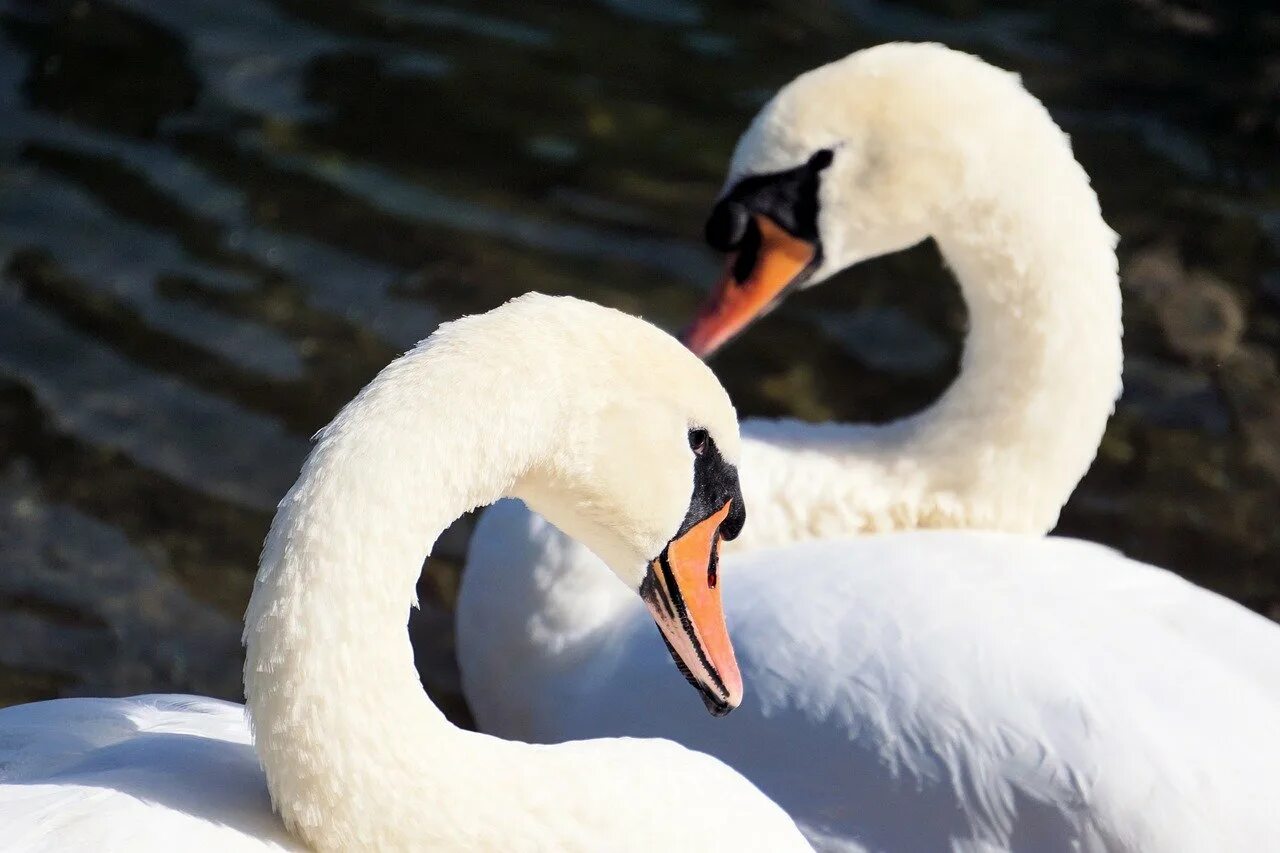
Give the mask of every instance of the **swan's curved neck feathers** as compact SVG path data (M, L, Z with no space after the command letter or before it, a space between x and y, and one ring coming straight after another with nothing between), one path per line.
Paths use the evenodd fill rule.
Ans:
M1001 180L986 194L961 205L935 235L944 256L958 278L968 310L970 325L958 378L938 402L900 427L909 454L931 470L933 496L917 526L939 526L929 516L949 517L952 494L966 505L956 523L1024 532L1045 532L1056 523L1060 509L1092 462L1121 387L1121 309L1113 233L1103 221L1086 175L1073 159L1065 137L1052 124L1024 137L1023 162L1006 161L1022 181Z
M387 830L399 826L421 831L433 804L465 796L469 769L485 767L476 743L448 723L420 689L405 625L423 560L436 537L458 514L506 494L544 444L555 414L544 402L531 400L528 386L450 350L449 340L430 340L386 369L324 429L297 482L283 500L267 540L246 620L245 692L257 746L276 805L289 827L320 849L395 846ZM506 419L495 423L484 396L500 394Z
M959 377L935 404L914 416L881 427L835 425L797 429L784 422L744 424L744 436L764 440L745 443L744 491L756 508L785 507L785 512L757 512L743 547L865 531L929 527L979 527L1031 533L1047 532L1094 457L1121 385L1121 316L1114 234L1103 220L1089 180L1046 110L1009 75L968 57L931 46L885 46L901 53L893 73L925 81L898 90L897 114L931 116L937 127L916 128L900 146L911 150L916 179L902 179L898 194L929 194L929 201L903 201L900 207L926 210L924 223L959 281L970 321ZM858 213L839 209L842 186L823 194L837 208L825 214L839 249L842 219ZM905 94L922 90L964 106L943 110L936 105L900 103ZM833 76L860 68L857 55L823 70ZM947 65L928 70L925 61Z

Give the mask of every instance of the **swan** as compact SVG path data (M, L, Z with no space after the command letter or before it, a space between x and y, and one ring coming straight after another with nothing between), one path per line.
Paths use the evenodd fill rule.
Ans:
M934 237L959 281L971 317L960 376L933 407L885 426L744 423L742 483L752 527L721 559L725 608L751 694L734 715L713 725L679 696L680 680L652 664L658 651L639 608L599 580L594 558L517 503L497 504L480 517L463 577L456 629L464 689L482 730L540 743L597 735L663 735L725 760L786 809L818 850L1005 850L1207 851L1280 849L1274 809L1280 753L1280 628L1252 612L1166 572L1090 543L1043 536L1092 459L1119 388L1121 321L1113 236L1066 138L1015 76L942 46L894 44L868 49L799 77L766 104L740 141L707 229L710 242L729 253L726 275L687 335L693 350L708 353L796 287L816 284L842 267Z
M723 620L716 566L719 539L735 536L746 517L735 473L740 442L733 408L712 373L675 340L643 321L575 299L532 295L447 325L382 371L326 428L279 508L266 541L244 626L246 707L194 696L56 700L0 710L0 837L6 850L293 850L305 844L317 850L809 850L786 813L722 763L664 740L600 739L548 747L509 742L452 727L421 690L404 626L429 543L459 514L505 495L516 495L584 543L651 609L672 654L713 713L723 714L740 702L742 686Z

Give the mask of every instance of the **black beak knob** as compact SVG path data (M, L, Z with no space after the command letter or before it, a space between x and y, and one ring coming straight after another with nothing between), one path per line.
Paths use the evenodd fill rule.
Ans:
M738 202L726 199L717 203L707 221L705 228L705 237L708 244L716 251L726 253L733 250L738 246L746 232L749 220L749 214L745 206Z

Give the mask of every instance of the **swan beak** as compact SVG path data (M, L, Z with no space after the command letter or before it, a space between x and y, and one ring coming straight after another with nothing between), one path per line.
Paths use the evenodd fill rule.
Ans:
M748 236L739 250L729 255L723 276L683 337L686 346L700 357L707 357L776 305L789 287L799 283L818 257L818 248L815 243L793 236L766 216L755 214L753 218L758 234L758 241Z
M717 574L722 522L730 515L732 499L719 509L674 538L650 565L640 589L640 595L648 607L679 669L700 693L707 708L715 716L724 716L739 705L743 694L743 684L726 626Z

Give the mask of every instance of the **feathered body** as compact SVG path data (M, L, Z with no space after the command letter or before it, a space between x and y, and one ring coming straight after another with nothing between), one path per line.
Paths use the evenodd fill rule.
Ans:
M464 687L483 730L545 743L590 734L661 734L725 759L787 808L817 847L830 850L1264 850L1280 847L1280 829L1269 804L1280 741L1264 721L1280 718L1280 630L1254 614L1162 571L1089 544L1043 537L1095 454L1121 381L1121 322L1114 240L1066 137L1015 76L935 44L872 47L802 76L766 104L737 146L724 197L742 182L822 162L815 209L822 253L805 284L816 284L838 269L933 236L957 278L971 318L959 377L938 401L919 414L882 426L754 421L744 425L742 477L752 523L722 562L728 616L748 693L738 712L712 727L672 693L679 681L657 668L657 649L629 604L607 586L563 582L584 575L594 558L516 505L497 506L482 518L463 579L457 632ZM518 603L530 609L497 633L477 627ZM517 588L495 582L512 564L530 567ZM494 691L495 672L521 689ZM733 299L747 280L727 285Z
M835 851L996 850L1170 851L1268 850L1280 837L1272 811L1280 746L1274 723L1280 703L1280 630L1263 618L1163 571L1088 542L995 533L926 531L818 541L742 554L724 562L726 602L748 691L741 707L724 720L710 720L682 693L682 679L663 668L662 647L639 608L627 607L587 634L554 633L552 619L530 618L525 643L542 651L508 659L507 666L527 673L521 702L503 701L485 690L487 667L466 684L481 728L506 737L544 742L619 734L674 737L737 768L794 817L816 848ZM517 512L529 525L527 543L545 542L552 561L576 556L556 549L560 534L514 505L499 505L480 521L508 531ZM499 539L477 539L476 565L511 560ZM547 664L555 659L574 662L561 670Z

